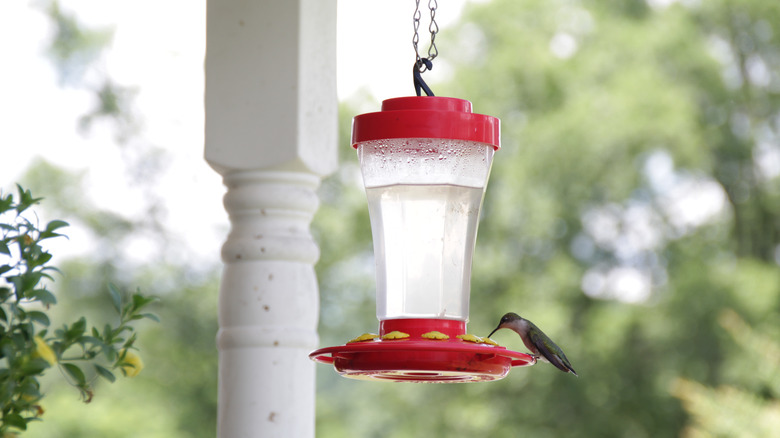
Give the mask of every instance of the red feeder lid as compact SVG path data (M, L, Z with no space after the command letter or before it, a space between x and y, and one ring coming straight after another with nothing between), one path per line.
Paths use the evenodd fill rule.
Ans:
M513 366L531 366L536 362L533 356L486 343L484 339L465 334L465 322L439 319L399 319L380 321L380 337L362 341L352 341L345 345L323 348L314 351L308 356L316 362L333 365L339 374L352 379L425 383L451 383L488 381L503 379Z
M471 102L461 99L446 97L424 96L413 96L383 100L381 112L368 113L356 116L353 121L352 144L356 149L357 143L374 140L401 138L434 138L472 141L492 145L496 150L500 148L500 120L495 117L473 113Z

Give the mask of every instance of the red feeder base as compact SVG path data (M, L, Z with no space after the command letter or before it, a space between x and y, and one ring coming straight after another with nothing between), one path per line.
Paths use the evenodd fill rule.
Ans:
M513 366L529 366L535 363L535 358L528 354L512 351L500 346L487 343L481 338L465 334L466 322L440 319L401 319L380 321L380 336L374 339L351 342L345 345L317 349L308 356L318 363L333 364L338 373L345 377L364 380L395 381L426 383L449 383L490 381L504 378Z

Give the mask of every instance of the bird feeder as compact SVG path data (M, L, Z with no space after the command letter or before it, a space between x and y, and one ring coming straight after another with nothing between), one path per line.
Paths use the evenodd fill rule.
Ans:
M353 121L352 146L357 150L368 201L376 264L376 314L379 321L378 334L364 334L343 345L319 349L309 355L315 361L332 365L340 375L354 379L440 383L489 381L504 378L513 366L534 365L535 357L509 350L488 339L466 333L469 310L471 265L482 201L494 154L500 147L499 118L472 113L470 101L447 97L419 96L384 100L381 112L358 115Z

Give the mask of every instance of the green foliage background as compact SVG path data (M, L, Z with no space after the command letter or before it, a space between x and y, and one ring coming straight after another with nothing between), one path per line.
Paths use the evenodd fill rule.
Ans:
M499 382L459 385L424 385L358 382L340 378L329 367L318 365L317 433L319 437L510 436L558 437L767 436L780 428L778 369L780 365L780 178L770 165L780 151L780 2L760 0L723 0L663 2L600 0L495 0L470 4L456 27L444 29L437 39L442 61L453 65L454 77L431 85L438 95L471 99L477 112L501 117L503 149L497 153L484 204L473 267L469 332L486 336L504 312L515 311L539 324L567 353L580 378L564 374L546 364L516 370ZM216 270L182 266L163 258L131 273L124 272L120 243L133 232L158 230L153 221L138 223L101 210L78 196L79 179L40 162L29 174L25 186L55 202L63 219L88 227L105 248L100 257L57 263L68 276L56 286L75 301L74 308L97 313L109 305L84 292L109 281L159 295L158 313L165 324L138 335L147 368L131 384L100 388L92 405L81 405L55 387L51 391L46 416L27 436L213 437L216 418ZM376 327L370 224L356 160L348 146L350 119L367 106L365 97L341 105L341 167L319 189L323 203L312 226L322 254L317 267L321 291L321 345L335 345ZM88 120L114 117L122 141L136 135L124 109L131 91L112 88L110 104L98 107ZM694 194L722 193L722 211L686 221L681 212L699 208L694 196L679 197L683 188ZM609 284L610 273L629 271L646 278L648 295L630 296ZM524 349L516 335L500 332L493 338L512 349ZM78 33L102 42L106 33ZM70 25L58 9L52 17ZM86 56L97 50L90 42Z

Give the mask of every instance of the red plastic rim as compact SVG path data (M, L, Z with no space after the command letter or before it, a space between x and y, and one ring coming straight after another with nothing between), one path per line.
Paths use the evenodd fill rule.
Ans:
M439 319L403 319L399 320L385 320L380 323L380 334L385 335L400 331L410 336L400 339L377 339L318 349L308 356L318 363L332 364L337 372L345 377L363 380L392 381L426 383L449 383L489 381L503 379L513 366L528 366L536 363L533 356L486 343L476 343L456 337L465 334L465 322ZM421 335L435 330L450 337L445 340L426 339Z
M403 319L389 319L380 321L379 328L379 335L383 336L393 331L398 331L410 334L410 339L421 338L423 334L433 331L438 331L453 338L466 333L466 322L459 320L431 318L407 318Z
M471 112L471 103L467 100L445 97L424 96L422 97L414 96L384 100L381 112L368 113L356 116L353 121L352 144L356 148L358 143L373 140L400 138L434 138L472 141L492 145L496 150L500 148L500 120L494 117Z

